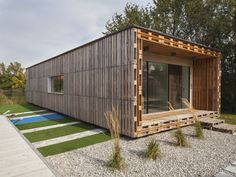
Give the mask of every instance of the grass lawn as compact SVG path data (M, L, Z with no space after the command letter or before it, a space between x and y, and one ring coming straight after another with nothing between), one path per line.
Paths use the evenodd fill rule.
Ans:
M23 130L35 128L49 126L53 125L66 123L70 122L79 121L77 120L69 117L66 117L61 119L48 120L39 122L27 123L29 124L16 125L16 126L19 130Z
M54 138L71 134L82 132L88 130L94 129L96 127L89 124L84 123L80 123L80 124L71 125L62 127L55 128L44 130L34 132L26 133L24 135L31 143L40 141Z
M81 138L74 140L68 141L61 143L48 146L44 147L42 147L38 149L40 153L44 156L54 155L57 154L62 153L68 151L74 150L75 149L85 147L94 144L106 141L111 139L110 134L106 133L101 133L99 134L93 135L82 138Z
M229 124L233 124L236 125L236 114L221 114L221 117L220 118L225 120L225 122Z
M10 110L11 112L9 113L16 113L25 112L39 110L43 109L43 108L30 104L15 104L11 105L0 105L0 114L2 114L7 111Z

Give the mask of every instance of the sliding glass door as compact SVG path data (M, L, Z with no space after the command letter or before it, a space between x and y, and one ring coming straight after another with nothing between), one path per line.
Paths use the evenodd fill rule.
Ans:
M182 86L181 84L182 88L182 98L184 98L188 100L189 102L190 100L190 67L186 66L182 66ZM182 102L182 108L186 108L186 104L185 106Z
M144 69L143 82L144 90L143 88L144 104L144 113L150 113L163 111L167 111L168 109L168 65L154 62L151 62L147 61L149 62L144 62L144 66L143 64Z
M189 67L175 65L171 65L154 62L149 61L145 61L143 65L143 109L144 113L151 113L164 111L168 111L168 101L170 101L175 109L179 109L185 107L182 103L181 98L185 98L189 99Z
M169 101L175 109L180 109L182 106L182 100L181 102L182 94L182 66L174 65L169 65Z

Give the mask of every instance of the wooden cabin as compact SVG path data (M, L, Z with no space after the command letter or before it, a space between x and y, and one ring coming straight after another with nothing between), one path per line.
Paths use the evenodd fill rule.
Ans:
M118 109L120 119L121 133L130 137L139 137L170 129L175 128L177 124L183 126L191 124L194 122L192 114L187 114L185 105L182 103L181 98L187 98L197 111L196 113L198 117L208 116L213 117L218 115L220 111L220 103L221 61L220 63L221 54L218 50L177 38L157 31L144 28L137 26L133 26L117 32L103 37L71 50L27 68L26 94L27 102L44 107L101 127L107 128L107 125L104 113L111 110L112 105ZM168 107L168 101L171 102L179 116L173 115Z

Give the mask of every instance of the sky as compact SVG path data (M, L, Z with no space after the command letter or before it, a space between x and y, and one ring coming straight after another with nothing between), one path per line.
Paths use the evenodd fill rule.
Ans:
M25 68L59 54L95 39L103 36L102 32L105 32L105 25L115 12L122 13L125 7L126 3L130 2L145 6L153 0L0 0L0 61L8 64L15 61L20 62L24 68Z

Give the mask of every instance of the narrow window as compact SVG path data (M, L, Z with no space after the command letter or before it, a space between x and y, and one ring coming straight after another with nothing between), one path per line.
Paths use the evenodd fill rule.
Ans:
M62 93L64 92L63 88L64 76L62 75L58 76L55 76L49 77L48 87L48 91L54 93Z

